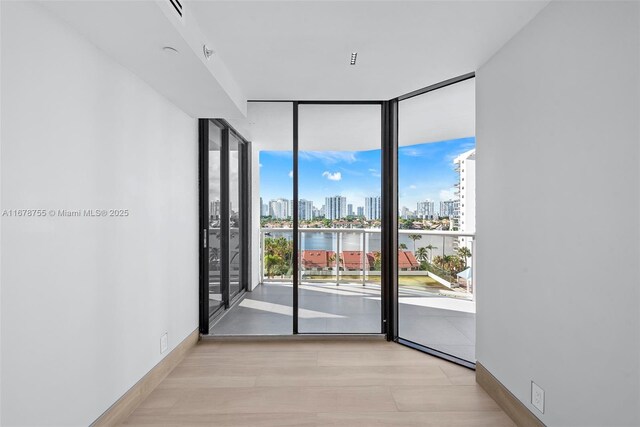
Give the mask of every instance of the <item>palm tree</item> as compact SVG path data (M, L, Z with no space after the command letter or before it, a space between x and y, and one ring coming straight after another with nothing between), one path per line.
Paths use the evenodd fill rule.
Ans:
M406 244L402 243L399 245L399 249L402 250L407 250L408 248Z
M472 256L472 254L469 248L465 246L464 246L457 248L457 253L459 257L463 260L465 270L467 267L467 262L468 258Z
M413 242L414 251L413 249L414 255L416 252L416 240L420 240L422 237L421 235L417 234L412 234L408 236Z
M282 258L277 255L271 254L267 254L264 259L265 264L265 268L267 272L267 277L270 278L273 276L273 272L274 268L281 266L283 262Z
M220 258L219 253L219 249L215 247L210 247L209 256L209 265L210 270L215 271L219 271L219 264Z
M425 247L421 247L420 249L419 247L415 253L417 260L421 262L426 262L428 259L428 252L426 248Z
M437 247L431 244L430 244L426 246L425 245L425 250L426 248L429 252L429 262L431 262L431 258L432 252L434 249L437 249Z

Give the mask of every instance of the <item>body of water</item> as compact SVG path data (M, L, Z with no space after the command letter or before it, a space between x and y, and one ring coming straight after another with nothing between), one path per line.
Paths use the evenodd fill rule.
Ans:
M339 233L335 232L310 232L302 231L300 246L300 250L328 250L337 251L338 235L341 235L340 246L341 251L358 250L362 250L362 233L354 233L346 230ZM432 250L432 256L454 254L454 249L453 244L457 237L445 236L421 235L420 239L415 241L415 248L425 247L431 245L437 248ZM365 233L365 252L381 251L381 233ZM399 234L399 244L406 244L407 250L414 251L414 241L406 234ZM294 232L276 231L273 232L267 232L271 235L266 237L284 237L291 241Z

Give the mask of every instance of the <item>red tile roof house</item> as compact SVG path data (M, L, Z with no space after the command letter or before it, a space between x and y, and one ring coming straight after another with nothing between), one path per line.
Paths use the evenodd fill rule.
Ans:
M417 260L412 252L408 251L398 251L398 269L401 271L414 271L419 269L420 264ZM366 254L369 267L374 265L375 259L373 251Z
M342 266L345 271L362 271L362 265L363 251L342 251ZM368 253L366 258L365 256L365 270L370 270L369 254Z
M324 271L329 271L335 268L336 264L335 259L335 251L319 250L302 250L302 267L307 270Z
M420 264L417 260L412 252L408 251L398 251L398 269L401 271L411 271L419 269Z

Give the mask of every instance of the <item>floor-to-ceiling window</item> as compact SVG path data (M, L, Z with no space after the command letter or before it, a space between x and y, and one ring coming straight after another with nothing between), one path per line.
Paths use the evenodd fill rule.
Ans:
M258 149L260 196L259 210L260 218L260 284L214 327L219 335L346 333L386 333L389 338L470 366L475 360L475 285L474 281L475 231L475 135L474 82L472 74L383 103L375 101L250 102L250 121ZM229 268L229 296L242 288L243 275L242 225L233 219L242 217L241 185L228 187L229 242ZM227 167L228 179L242 181L243 167L234 153L236 140L229 136ZM396 222L391 234L383 233L385 225Z
M468 362L475 363L475 291L473 278L475 221L475 115L474 78L462 81L402 100L398 102L398 146L398 332L399 338Z
M297 193L298 235L298 333L381 333L380 235L381 225L381 103L323 103L301 102L298 106L298 189Z

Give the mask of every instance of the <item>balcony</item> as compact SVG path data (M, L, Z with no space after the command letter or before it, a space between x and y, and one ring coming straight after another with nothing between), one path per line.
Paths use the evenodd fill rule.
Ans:
M380 284L381 253L380 249L381 233L380 229L356 229L310 228L300 230L300 283L360 284L365 285ZM473 290L472 281L464 271L471 270L472 252L469 244L469 254L457 260L451 258L459 255L459 242L461 238L473 243L473 234L443 231L399 230L398 266L400 287L416 287L425 292L473 300ZM293 266L291 257L293 249L293 230L289 228L262 228L261 233L261 283L291 283Z
M471 361L475 361L475 293L472 270L475 249L473 234L447 231L398 230L399 331L401 337ZM304 228L300 232L299 327L301 333L380 333L381 291L381 229L368 229ZM213 335L235 335L292 334L292 274L293 232L292 228L262 228L260 234L261 266L261 285L248 294L243 301L211 329Z

